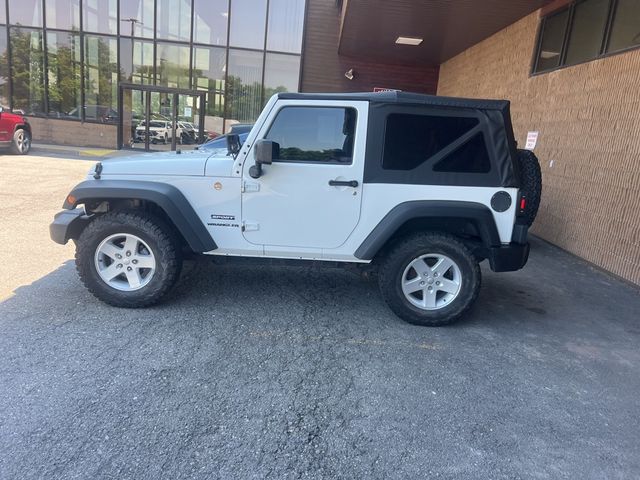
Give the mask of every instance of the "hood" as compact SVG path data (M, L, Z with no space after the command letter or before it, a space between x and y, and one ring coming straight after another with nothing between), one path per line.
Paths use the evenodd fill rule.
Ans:
M102 175L137 175L146 176L153 175L176 176L204 176L207 159L211 156L211 152L199 151L184 151L181 153L174 152L148 153L107 159L102 162Z

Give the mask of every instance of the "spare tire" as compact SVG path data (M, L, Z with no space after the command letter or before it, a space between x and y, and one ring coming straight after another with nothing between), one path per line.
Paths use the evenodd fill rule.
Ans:
M519 149L517 157L521 191L522 195L526 198L525 209L523 214L523 218L526 224L531 226L536 218L541 198L542 186L542 177L540 165L538 159L534 153L528 150Z

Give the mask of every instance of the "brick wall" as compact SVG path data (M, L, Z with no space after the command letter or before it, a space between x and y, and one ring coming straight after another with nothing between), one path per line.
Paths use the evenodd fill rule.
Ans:
M533 77L529 75L539 19L538 13L534 13L441 65L438 95L505 98L511 100L516 139L523 146L528 131L540 131L536 153L541 161L543 173L543 197L540 212L532 231L543 238L636 284L640 284L640 49L580 65Z
M33 137L33 141L37 143L43 143L63 145L82 146L88 146L112 149L117 149L117 126L113 125L94 123L85 123L53 119L49 119L34 117L29 117L29 121L32 126Z
M341 11L336 5L336 0L308 0L304 44L301 86L301 92L343 92L372 91L374 87L391 88L422 93L436 94L438 79L438 67L392 65L366 62L353 58L339 55L338 51L341 19ZM349 81L344 75L349 68L355 70L355 78Z

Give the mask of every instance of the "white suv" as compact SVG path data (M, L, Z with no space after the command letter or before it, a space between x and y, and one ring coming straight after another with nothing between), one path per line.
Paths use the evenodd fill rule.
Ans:
M269 101L241 148L236 135L229 136L229 153L194 152L158 154L155 159L136 159L99 162L86 180L73 189L51 227L52 240L64 244L71 238L77 241L76 267L87 288L99 299L119 307L143 307L159 301L178 279L184 250L209 255L348 263L377 269L381 292L391 309L404 320L421 325L441 325L459 318L477 298L480 285L480 262L487 259L494 272L522 269L528 258L527 232L537 212L541 186L540 170L534 154L516 149L507 101L470 100L394 92L353 94L278 94Z
M167 144L167 142L172 140L173 136L172 131L172 122L161 120L151 120L149 123L149 132L150 142L154 144L160 143ZM146 122L142 121L136 128L136 141L144 141L146 134ZM182 143L182 127L178 124L176 128L176 138L178 143Z

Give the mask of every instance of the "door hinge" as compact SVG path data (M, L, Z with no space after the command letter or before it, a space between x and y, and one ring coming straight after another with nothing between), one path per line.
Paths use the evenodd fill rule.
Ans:
M260 190L260 184L256 182L253 182L243 181L242 193L259 192Z
M242 230L243 232L254 231L258 231L259 229L259 224L250 222L243 221L242 224Z

